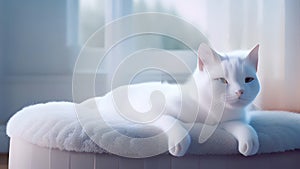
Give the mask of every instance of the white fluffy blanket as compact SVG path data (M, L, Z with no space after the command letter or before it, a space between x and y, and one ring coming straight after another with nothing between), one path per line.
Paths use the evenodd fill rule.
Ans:
M7 128L7 134L11 137L17 137L25 140L29 142L43 147L56 148L63 150L82 152L91 152L102 153L106 151L98 145L101 145L112 150L128 155L133 154L139 154L143 155L143 152L151 151L155 151L168 143L166 136L159 140L153 140L144 145L139 144L138 139L151 136L160 131L139 125L117 124L114 126L118 131L114 130L103 124L103 122L96 118L87 116L84 129L80 126L75 109L75 104L67 102L52 102L50 103L33 105L25 108L14 115L9 121ZM251 124L258 133L260 145L259 153L264 153L279 152L289 150L300 149L300 114L287 112L271 111L254 111L250 112L251 118ZM238 153L236 140L228 133L221 129L217 129L212 136L203 144L198 144L198 139L202 126L200 123L194 125L190 132L192 139L192 143L188 151L191 154L236 154ZM124 134L131 137L121 136L119 132ZM88 136L85 131L90 132ZM192 124L184 124L188 126ZM86 109L87 113L90 110Z

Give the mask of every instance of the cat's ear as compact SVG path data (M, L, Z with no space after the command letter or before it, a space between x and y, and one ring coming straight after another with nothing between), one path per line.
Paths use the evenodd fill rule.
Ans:
M259 44L257 44L250 52L247 57L246 60L247 58L247 62L251 64L255 69L257 72L258 62L258 58L259 48Z
M206 44L203 43L199 45L198 52L198 69L201 71L203 71L205 65L209 65L218 63L220 60L220 58L218 54Z

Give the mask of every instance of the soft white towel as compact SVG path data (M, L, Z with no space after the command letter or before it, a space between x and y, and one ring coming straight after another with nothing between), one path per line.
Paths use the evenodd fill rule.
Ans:
M64 102L51 102L44 104L39 104L27 107L18 112L9 120L7 128L7 134L11 137L17 137L25 140L29 142L43 147L56 148L63 150L82 152L91 152L102 153L106 151L98 145L100 145L112 151L129 156L136 156L154 153L160 150L167 150L167 139L164 135L158 139L148 140L141 143L140 138L147 138L161 132L148 126L118 123L113 125L114 131L106 125L103 125L103 121L89 115L90 108L82 108L82 111L86 111L86 117L82 118L83 123L78 121L77 115L74 103ZM265 153L278 152L297 149L300 149L300 115L295 113L276 111L254 111L249 113L251 120L251 124L258 133L260 145L259 153ZM203 125L199 123L195 123L190 133L192 140L188 153L193 154L238 154L237 145L237 141L230 134L223 130L218 128L210 138L203 144L198 143L199 134ZM81 123L85 126L83 130ZM191 124L184 124L187 126L193 125ZM88 132L89 136L85 133ZM118 134L123 133L123 135Z

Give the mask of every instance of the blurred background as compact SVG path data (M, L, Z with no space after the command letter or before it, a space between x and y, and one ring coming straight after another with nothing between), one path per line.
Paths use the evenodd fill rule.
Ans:
M87 76L97 73L96 95L101 95L108 91L113 72L126 56L135 51L150 48L163 49L145 51L139 54L147 63L164 57L166 51L176 53L192 70L195 66L195 52L199 44L203 42L210 44L216 51L224 52L236 49L249 49L260 43L259 75L262 85L261 93L256 101L257 105L264 109L275 109L295 111L300 112L300 14L300 0L222 0L166 0L162 1L156 0L44 0L0 0L0 124L4 126L10 117L16 112L25 106L48 101L72 101L72 76L75 64L81 48L85 47L83 57L90 57L85 64L92 66L81 69L77 73ZM113 39L124 33L153 26L163 32L180 32L189 43L188 47L179 40L171 37L154 34L147 34L125 39L102 65L95 65L94 59L103 54L111 47ZM161 23L161 18L149 17L136 21L120 23L115 30L105 29L105 25L123 17L142 12L158 12L178 17L185 25L173 21ZM166 73L155 71L150 71L132 81L134 82L151 81L173 81ZM184 81L189 74L186 69L174 66L171 61L165 61L168 69L176 76L176 80ZM93 33L98 30L102 30L95 37L86 42ZM88 94L80 97L82 101L92 95ZM125 81L119 80L115 86L122 85ZM1 151L6 151L7 147L0 145ZM135 62L140 65L141 60ZM96 66L97 70L91 69Z

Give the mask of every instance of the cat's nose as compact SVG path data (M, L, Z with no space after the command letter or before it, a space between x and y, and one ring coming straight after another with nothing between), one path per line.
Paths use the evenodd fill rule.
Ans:
M239 89L241 90L238 90L235 92L238 97L239 97L244 94L244 90L243 89Z

